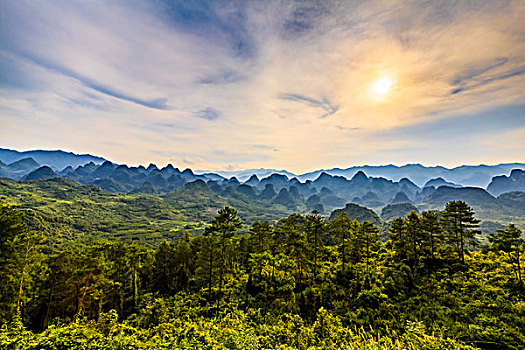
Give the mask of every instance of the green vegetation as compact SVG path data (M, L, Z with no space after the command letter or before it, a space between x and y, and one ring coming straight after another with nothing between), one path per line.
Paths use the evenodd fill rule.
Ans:
M201 234L220 208L227 206L238 208L240 216L244 222L250 223L258 219L274 221L292 212L282 206L255 202L250 198L240 194L235 197L222 196L214 192L201 180L189 183L175 191L161 196L152 194L118 194L106 192L93 185L81 185L73 181L61 178L22 182L0 179L0 200L8 204L15 205L25 213L27 223L30 229L39 231L45 234L51 247L57 247L72 244L88 244L97 239L121 240L128 243L135 243L148 247L154 247L164 240L180 239L187 230L197 235Z
M184 209L173 210L165 203L176 200L176 193L163 197L107 194L91 186L76 186L59 178L17 187L18 183L2 181L4 201L32 204L13 206L4 203L0 207L0 348L5 349L223 349L520 349L525 347L525 301L522 276L524 243L519 229L512 224L491 234L488 245L477 251L478 222L472 209L462 201L448 202L444 211L411 212L404 218L394 219L389 227L386 243L380 240L379 228L370 221L359 222L349 210L337 211L329 221L316 212L306 215L292 214L273 223L258 220L249 225L243 224L237 211L227 206L213 214L201 234L190 235L188 231L144 244L125 239L109 231L98 232L100 222L111 219L120 229L142 209L146 219L157 218L156 227L183 218ZM70 238L55 239L45 228L52 228L56 234L63 227L77 227ZM41 222L40 230L33 230L35 217ZM88 221L91 226L74 226ZM60 225L67 220L72 220L69 226ZM8 188L15 188L11 194L5 195ZM41 195L53 192L55 197Z

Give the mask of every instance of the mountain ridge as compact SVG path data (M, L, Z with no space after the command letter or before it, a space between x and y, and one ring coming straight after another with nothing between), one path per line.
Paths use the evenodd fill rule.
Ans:
M221 187L221 191L230 186L236 191L239 185L245 184L240 190L246 194L259 195L273 199L282 189L286 189L278 199L283 204L287 203L290 207L303 204L314 195L320 195L308 203L319 209L329 209L351 201L377 209L394 202L407 202L420 203L441 187L455 187L459 188L472 187L487 188L496 195L514 191L524 191L523 178L525 163L504 163L496 165L464 165L449 169L442 166L426 167L418 163L408 164L401 166L391 164L382 166L357 166L344 169L332 168L338 171L322 170L299 175L283 170L275 172L271 169L251 169L240 172L229 172L230 178L211 172L193 171L187 168L182 171L170 164L160 169L155 165L132 167L122 164L117 164L103 158L90 155L79 155L63 151L32 151L20 152L12 150L0 149L0 176L17 180L26 179L30 172L45 173L49 176L54 175L48 170L37 170L43 167L48 167L58 176L69 178L83 184L96 184L106 191L124 193L165 193L173 191L187 183L200 179L216 187ZM487 186L473 186L450 178L458 177L475 178L476 174L491 178ZM424 175L431 178L422 183L413 180ZM26 155L39 155L41 163ZM460 172L447 176L442 172ZM268 184L272 185L272 190L264 191ZM294 196L287 196L289 190L294 191ZM20 157L24 158L9 162ZM58 165L62 170L57 170Z

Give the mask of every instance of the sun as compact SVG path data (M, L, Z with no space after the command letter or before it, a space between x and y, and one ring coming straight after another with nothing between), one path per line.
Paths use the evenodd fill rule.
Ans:
M376 95L385 95L389 93L392 89L393 85L393 80L387 77L384 77L379 79L373 83L373 90Z

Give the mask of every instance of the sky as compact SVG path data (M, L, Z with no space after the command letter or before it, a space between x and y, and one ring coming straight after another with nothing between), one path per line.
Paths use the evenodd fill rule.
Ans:
M19 150L56 149L102 156L116 163L166 165L211 170L237 170L255 168L287 169L298 174L318 169L364 165L420 163L426 165L494 164L525 161L525 1L438 1L170 1L166 0L84 1L46 1L0 0L0 147Z

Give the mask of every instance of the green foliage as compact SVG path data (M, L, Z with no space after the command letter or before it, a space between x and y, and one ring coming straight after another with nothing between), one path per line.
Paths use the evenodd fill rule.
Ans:
M478 245L475 236L475 235L481 232L477 229L480 221L474 217L474 210L463 201L452 201L447 203L445 209L441 214L444 229L448 243L454 247L458 254L460 262L464 265L464 256L465 248Z
M0 289L1 293L0 300L0 322L5 322L16 315L18 317L22 315L21 312L32 296L27 294L27 287L31 285L38 274L44 272L44 268L41 264L43 257L41 250L42 245L45 240L44 236L40 233L35 231L29 231L27 227L23 222L23 214L10 206L0 203Z
M27 229L20 210L3 205L0 212L1 251L3 319L0 334L0 349L349 349L519 349L525 347L525 302L521 278L523 243L520 230L511 224L490 236L490 245L479 251L469 245L475 236L477 221L471 208L463 203L449 203L443 212L412 212L391 222L388 241L380 242L378 227L371 222L352 220L342 211L330 221L316 213L305 215L293 214L274 223L256 221L244 232L236 210L229 207L220 210L201 235L190 235L187 230L176 239L163 241L154 248L120 240L98 240L90 243L51 248L42 241L42 235ZM18 314L16 305L19 294L21 301ZM22 279L22 292L16 287Z
M517 280L520 286L523 287L521 260L521 256L525 246L525 240L521 238L522 233L514 224L510 224L503 230L499 230L495 233L490 235L489 240L492 250L502 251L508 254L509 261L512 265L516 275Z

